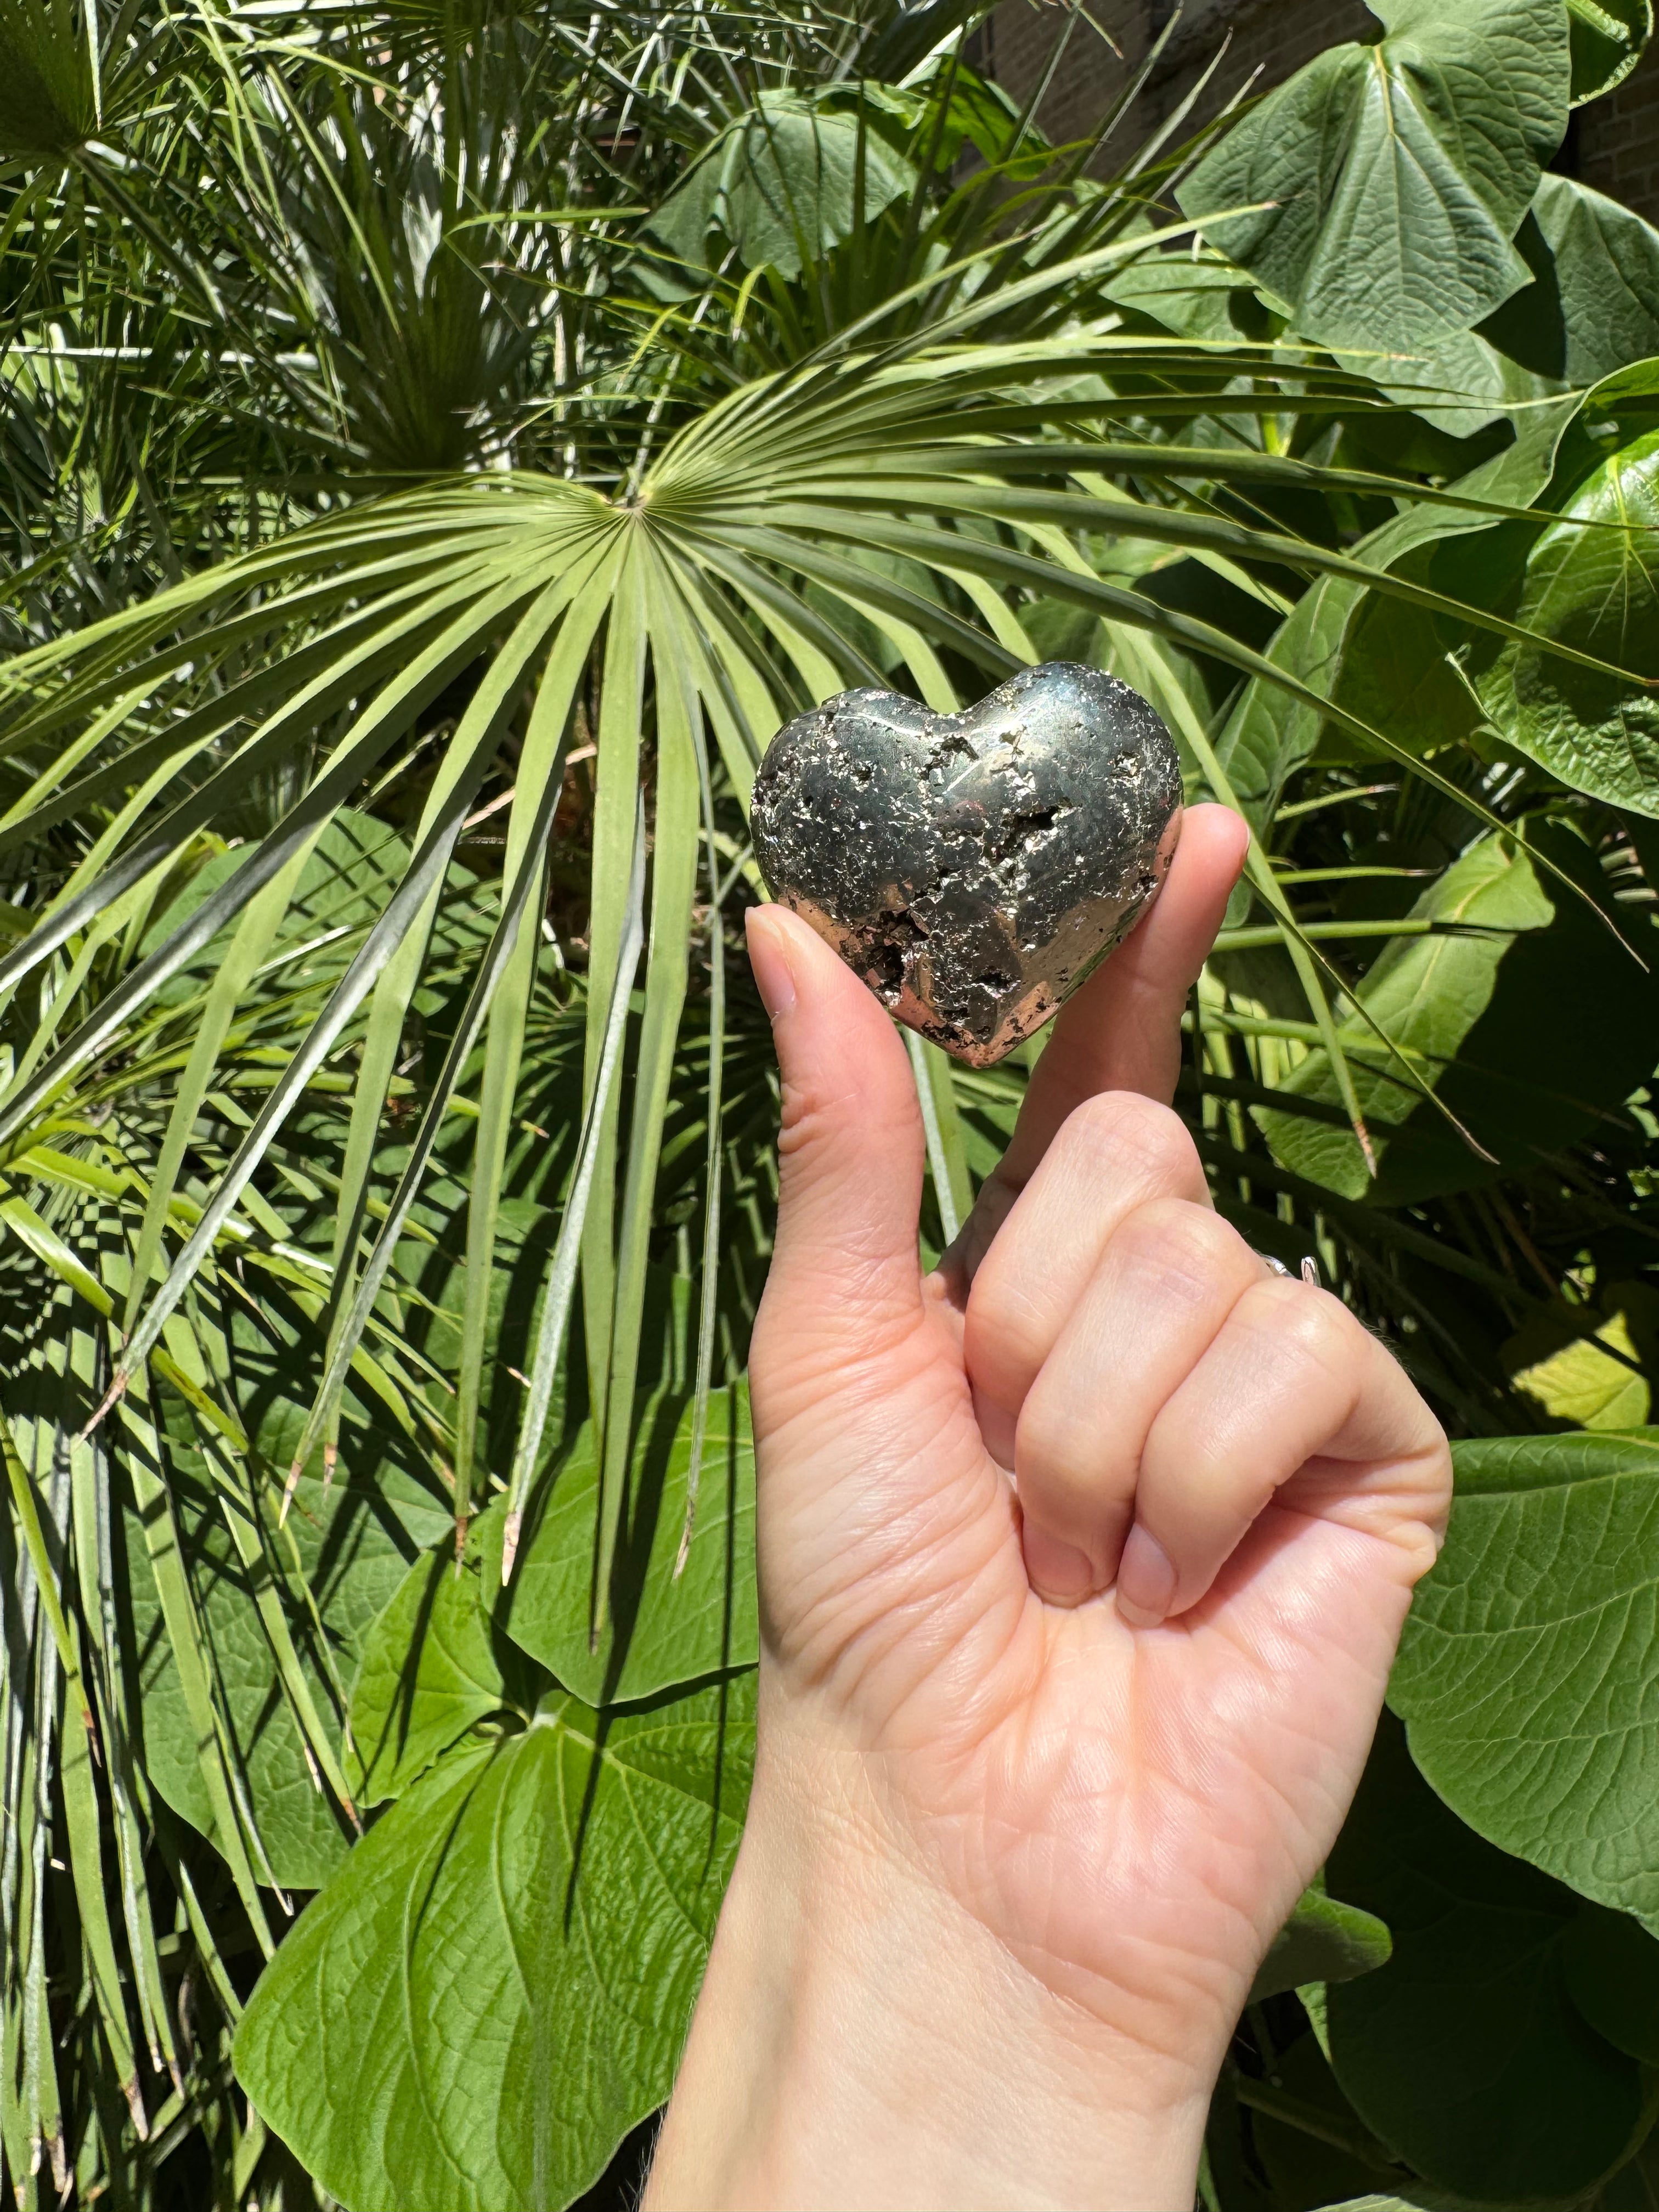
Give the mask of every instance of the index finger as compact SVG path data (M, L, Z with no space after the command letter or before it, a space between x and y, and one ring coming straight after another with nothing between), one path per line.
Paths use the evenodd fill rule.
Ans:
M1172 1101L1180 1065L1180 1022L1187 998L1207 957L1244 862L1249 835L1243 819L1228 808L1207 803L1186 811L1176 853L1158 897L1127 940L1066 1004L1032 1075L1007 1152L984 1186L943 1267L964 1290L998 1228L1068 1116L1087 1099L1106 1091L1130 1091L1166 1104Z

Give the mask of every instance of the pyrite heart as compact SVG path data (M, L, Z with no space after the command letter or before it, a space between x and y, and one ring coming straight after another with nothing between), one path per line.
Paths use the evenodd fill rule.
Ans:
M788 724L772 739L754 784L750 825L757 860L775 897L799 913L833 945L898 1018L970 1066L991 1066L1045 1023L1075 987L1125 938L1160 884L1174 850L1182 795L1178 755L1165 725L1139 694L1113 677L1078 665L1054 662L1022 672L963 714L938 714L899 694L873 690L846 691Z

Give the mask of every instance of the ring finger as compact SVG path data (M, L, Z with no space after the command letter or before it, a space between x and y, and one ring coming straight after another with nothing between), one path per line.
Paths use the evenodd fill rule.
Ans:
M1142 1447L1133 1529L1121 1566L1117 1608L1133 1626L1149 1626L1197 1604L1275 1492L1302 1474L1320 1474L1304 1506L1312 1515L1383 1533L1420 1527L1421 1514L1400 1510L1401 1498L1431 1494L1444 1479L1444 1436L1402 1370L1335 1297L1298 1283L1259 1279L1238 1300L1210 1346L1158 1412Z

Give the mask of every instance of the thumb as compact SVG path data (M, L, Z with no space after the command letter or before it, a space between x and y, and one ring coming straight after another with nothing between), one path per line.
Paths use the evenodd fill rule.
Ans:
M923 1128L908 1058L893 1024L870 993L804 921L789 909L770 904L748 913L748 946L757 987L772 1023L782 1090L778 1221L773 1258L756 1334L753 1365L776 1415L785 1419L864 1368L866 1372L915 1328L923 1315L917 1239L925 1153Z

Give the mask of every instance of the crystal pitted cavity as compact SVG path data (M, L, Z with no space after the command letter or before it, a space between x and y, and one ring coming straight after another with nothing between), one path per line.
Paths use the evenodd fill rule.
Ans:
M750 823L757 858L774 896L807 919L898 1018L970 1066L992 1066L1050 1018L1067 995L1126 937L1162 881L1174 851L1182 796L1178 754L1163 720L1132 687L1105 673L1070 663L1052 663L1022 672L961 714L939 714L897 693L866 689L841 694L788 724L772 739L754 784Z

